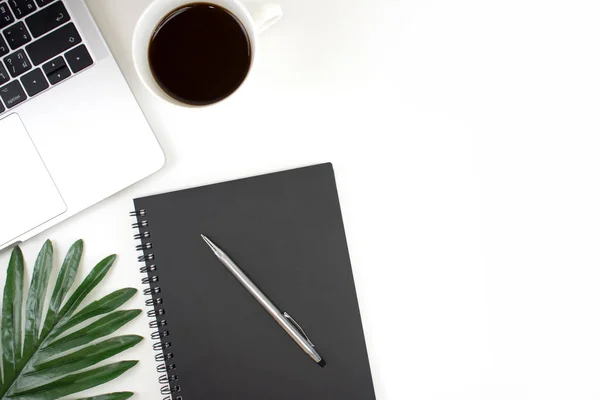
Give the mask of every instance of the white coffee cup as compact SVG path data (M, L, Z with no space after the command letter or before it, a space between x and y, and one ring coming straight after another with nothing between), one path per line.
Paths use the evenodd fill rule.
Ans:
M256 11L252 12L238 0L210 0L205 2L189 0L153 0L140 17L134 31L132 46L132 53L134 65L138 75L146 88L156 96L174 105L193 108L202 106L191 105L178 101L163 91L156 81L151 70L148 57L148 51L151 38L156 28L163 19L173 11L182 6L195 3L210 3L226 9L238 18L246 29L252 50L252 57L249 71L245 81L247 81L259 52L259 35L281 19L283 12L281 6L275 3L268 3L257 7Z

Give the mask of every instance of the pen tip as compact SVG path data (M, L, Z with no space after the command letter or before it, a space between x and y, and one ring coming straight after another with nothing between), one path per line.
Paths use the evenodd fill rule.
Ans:
M201 234L201 236L202 238L215 254L218 254L220 250L210 239L203 234Z
M323 368L324 367L326 366L326 363L324 359L320 359L322 360L318 363L319 366Z
M208 238L208 237L203 234L201 234L201 238L203 239L205 243L209 245L209 247L213 247L211 242Z

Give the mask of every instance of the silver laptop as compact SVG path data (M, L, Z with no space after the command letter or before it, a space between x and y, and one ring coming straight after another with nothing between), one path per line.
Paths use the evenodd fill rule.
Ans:
M164 163L164 156L158 144L83 0L0 0L0 249L24 240L73 215L160 169Z

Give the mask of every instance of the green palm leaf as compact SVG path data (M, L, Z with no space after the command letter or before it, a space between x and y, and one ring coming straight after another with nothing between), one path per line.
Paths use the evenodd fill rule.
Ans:
M137 364L137 361L122 361L97 368L76 374L72 374L48 384L24 391L12 394L7 398L17 400L42 400L55 399L88 389L113 380Z
M134 296L137 291L136 289L126 288L114 292L97 301L93 302L75 315L60 327L56 327L53 335L57 336L69 329L96 316L106 314L115 310Z
M56 282L44 325L40 338L41 339L45 338L50 330L55 324L58 311L67 293L71 287L75 279L82 254L83 248L83 241L79 240L72 245L66 256Z
M110 334L114 332L139 315L142 310L128 310L124 311L117 311L104 317L93 323L69 335L59 339L47 345L40 348L39 353L45 357L51 357L69 350L89 343L92 341Z
M30 357L37 343L42 317L44 301L46 294L52 265L53 251L52 243L48 240L42 248L35 263L26 309L26 319L23 354L25 359Z
M0 379L0 400L53 400L97 386L116 378L135 365L137 361L118 362L89 369L95 365L112 357L138 344L143 337L132 335L118 336L94 343L98 339L112 334L139 315L141 310L116 310L134 296L137 291L132 288L118 290L78 311L79 307L89 294L105 277L115 262L116 256L112 255L99 262L67 300L65 299L75 280L83 251L83 241L77 241L69 250L56 280L43 324L44 304L52 268L53 249L51 241L47 241L42 248L35 263L25 309L25 328L22 332L24 263L22 251L17 246L12 252L8 268L2 306L1 329L2 357ZM79 400L125 400L134 395L129 392L118 392ZM103 315L101 319L91 322L92 318Z
M3 299L1 328L2 332L2 356L3 380L7 382L13 379L18 369L21 358L21 333L22 295L24 268L23 256L20 249L16 248L13 252L9 262Z

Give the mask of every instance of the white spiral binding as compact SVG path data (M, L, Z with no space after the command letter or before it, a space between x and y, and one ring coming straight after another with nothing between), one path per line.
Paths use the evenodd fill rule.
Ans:
M149 325L152 330L151 339L154 340L153 348L156 352L155 359L158 364L157 371L160 375L158 380L161 385L161 394L166 397L162 400L183 400L182 396L173 397L175 393L181 392L181 387L177 385L178 377L174 372L177 367L172 361L175 355L167 350L173 345L165 339L169 337L169 331L164 329L167 325L167 321L164 317L165 313L163 298L158 296L161 292L161 287L154 285L159 282L159 277L156 273L158 269L154 262L154 254L148 252L153 248L151 240L151 234L147 229L149 225L148 220L142 219L148 215L144 209L131 212L130 216L137 218L137 222L132 225L133 230L137 228L140 232L134 235L134 240L140 240L142 244L136 245L136 250L143 252L138 258L138 262L145 264L140 269L140 273L146 274L141 283L148 286L143 291L144 295L150 297L144 302L149 309L146 314L151 320Z

